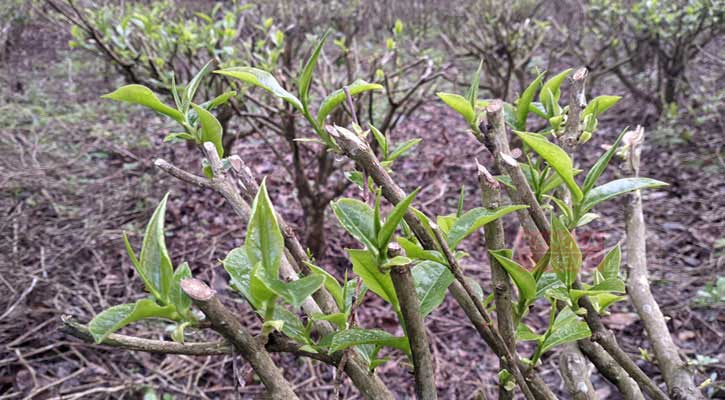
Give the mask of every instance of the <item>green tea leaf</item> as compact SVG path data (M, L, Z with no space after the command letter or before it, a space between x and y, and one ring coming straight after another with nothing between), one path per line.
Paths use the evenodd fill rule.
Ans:
M317 63L317 60L326 40L330 33L328 29L319 40L314 49L300 75L298 82L300 99L305 110L308 110L309 90L311 83L313 73Z
M599 271L602 275L605 280L612 279L619 279L619 274L621 262L621 250L619 244L618 244L608 252L597 267L597 271Z
M344 301L343 290L341 286L335 277L325 270L320 267L308 262L304 262L310 269L312 274L315 274L324 277L324 285L328 292L332 295L336 302L339 308L342 310L344 309Z
M587 174L583 184L582 190L585 195L593 188L599 178L605 170L611 159L617 151L620 143L627 131L627 128L623 129L610 149L603 154L592 167Z
M578 317L568 306L560 311L556 318L550 335L545 341L542 346L542 354L554 347L563 344L587 338L591 336L591 332L587 324Z
M581 117L582 121L587 115L593 114L595 117L601 114L610 108L618 102L621 98L621 96L613 96L603 95L595 98L590 101L582 112Z
M343 89L338 89L328 95L322 102L317 114L317 120L320 125L322 125L329 114L337 107L345 101L346 97ZM379 90L383 89L382 85L373 83L369 83L363 80L358 79L347 86L351 96L355 96L366 91Z
M440 99L450 107L457 112L462 115L469 125L475 125L476 121L476 117L474 109L466 98L460 95L456 94L442 92L438 92L437 95Z
M271 282L265 282L270 289L283 298L296 309L300 307L305 300L314 293L322 286L325 279L323 276L317 275L310 275L288 282L284 282L280 280L276 280Z
M169 195L167 193L155 210L146 228L139 260L140 271L144 271L140 275L146 276L150 284L161 297L156 299L164 303L169 303L169 292L173 278L173 273L172 264L165 244L164 229L164 221L167 201Z
M423 140L419 138L415 138L404 142L398 145L391 153L387 158L386 161L393 161L397 159L404 154L413 147L419 144Z
M561 281L555 273L546 272L542 274L537 283L537 287L536 298L548 297L547 298L559 300L567 302L569 300L568 289L565 284Z
M570 290L570 295L574 304L577 304L579 299L583 296L589 296L604 293L626 293L625 283L617 277L612 279L607 279L592 287L587 289L574 289Z
M504 206L494 210L489 210L485 208L475 208L465 213L459 218L456 221L448 233L447 241L450 248L454 249L468 236L485 225L502 217L512 212L528 207L524 205L511 205L509 206Z
M515 128L523 132L526 128L526 123L529 111L530 111L531 103L535 95L538 90L545 73L541 73L524 91L519 97L516 102L515 119Z
M499 263L506 271L512 279L516 285L522 298L528 300L533 300L536 298L537 288L537 283L531 273L513 260L507 257L506 248L501 250L489 250L489 252Z
M330 204L332 209L343 228L354 237L364 244L367 248L377 253L377 237L375 233L374 212L368 205L361 201L354 199L344 198Z
M551 256L550 263L553 270L568 289L576 279L582 262L582 256L578 246L575 240L570 233L558 218L552 218L552 229L550 251L551 249Z
M550 142L543 136L539 134L515 131L515 133L530 147L550 165L562 178L571 192L576 202L581 201L583 195L581 190L576 183L574 179L574 170L572 160L565 151L556 145Z
M264 317L268 304L276 299L279 296L267 285L267 281L271 281L275 278L269 276L265 273L261 262L257 262L252 268L250 272L249 285L249 292L250 296L248 300L254 309ZM280 307L275 307L276 309Z
M312 320L319 321L326 321L330 322L334 324L341 330L345 330L347 327L347 314L340 312L328 315L317 313L310 316Z
M448 288L453 282L455 278L445 265L430 261L423 261L411 269L417 295L420 301L420 311L422 316L425 317L442 303L445 297Z
M101 96L102 98L142 105L160 113L168 116L180 123L184 123L184 115L177 110L172 108L161 102L153 92L148 88L142 85L134 84L124 86L111 93Z
M304 109L299 99L283 88L271 74L265 71L251 67L233 67L215 71L214 73L232 77L262 88L268 91L274 95L286 101L296 108L300 113Z
M478 93L480 81L480 76L483 65L483 60L481 60L477 69L474 75L473 75L471 83L467 92L466 93L466 98L469 102L472 108L475 108L476 102L478 97Z
M439 251L431 250L425 250L419 245L403 237L398 237L397 241L404 250L406 254L409 258L432 261L443 265L447 265L447 261Z
M187 318L187 313L191 306L191 299L181 290L180 283L183 279L191 278L192 276L188 263L184 262L176 268L176 270L173 275L173 283L170 290L170 301L176 308L179 314Z
M266 181L263 180L261 185L252 205L252 214L250 218L247 231L245 244L246 254L249 259L250 264L254 265L260 262L263 271L267 277L277 279L282 255L284 250L284 240L277 221L275 212L267 193L266 185Z
M192 104L192 105L198 116L201 127L201 143L210 142L214 144L220 158L223 157L224 153L222 142L223 129L220 123L213 114L199 106Z
M210 111L228 102L230 98L236 96L237 92L235 91L227 91L217 96L211 100L203 103L199 106L205 109Z
M332 353L345 349L349 347L364 344L372 344L391 347L399 349L406 353L410 353L410 349L408 341L406 337L397 337L385 331L377 329L370 329L352 328L335 333L332 338L329 351Z
M250 286L250 277L253 267L249 261L244 247L239 247L229 252L222 262L224 268L230 276L230 286L241 294L251 304L256 308L256 304L252 304L253 299L252 298Z
M392 305L395 310L399 310L398 300L395 291L390 275L380 271L377 262L377 257L369 251L357 249L347 249L348 254L353 266L353 270L362 280L368 288L379 296L384 300Z
M529 326L523 323L519 323L517 327L516 334L516 339L519 341L536 341L540 340L542 336L533 331Z
M171 304L163 307L149 299L142 299L133 304L123 304L111 307L96 315L90 322L88 326L90 331L96 343L101 343L107 336L123 327L132 323L143 319L156 317L159 318L174 319L175 309Z
M381 253L386 253L388 244L398 226L402 220L410 205L420 190L420 187L407 196L396 205L387 217L386 220L382 226L376 240L377 246Z
M186 111L193 100L200 84L203 78L207 76L211 71L214 65L214 60L211 60L204 65L204 66L192 79L187 86L185 90L182 103L183 109Z
M551 104L552 106L546 108L549 112L550 110L549 117L553 116L552 110L554 104L558 109L558 103L560 96L560 86L573 69L569 68L551 78L543 85L539 95L539 99L544 105Z
M648 178L633 177L615 180L594 188L587 194L582 203L582 212L587 212L600 203L622 194L642 189L663 187L668 185L667 183Z

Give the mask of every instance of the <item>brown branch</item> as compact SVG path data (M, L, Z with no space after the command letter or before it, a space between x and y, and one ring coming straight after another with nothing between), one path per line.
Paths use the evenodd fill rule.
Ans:
M621 366L599 344L588 339L584 339L577 342L580 349L586 356L596 367L599 373L616 386L625 400L645 400L640 388L637 384Z
M410 264L392 268L390 274L400 306L407 337L410 344L414 369L416 398L420 400L436 400L437 396L435 373L424 321L420 309L420 303L416 291ZM392 256L401 255L402 251L399 247L392 245L390 252Z
M571 342L562 346L562 350L559 356L559 367L563 382L569 394L573 400L597 400L596 393L590 381L590 367L584 356L580 351L576 343Z
M248 361L267 389L271 398L280 400L297 399L290 383L284 376L260 342L255 339L241 324L236 318L233 313L222 304L213 290L200 280L189 278L181 281L180 285L183 291L191 298L193 303L202 311L211 323L213 328L230 342L241 355Z
M627 283L628 288L627 292L643 323L649 339L652 344L656 360L673 399L704 399L702 393L694 384L692 374L688 371L685 363L680 357L678 349L674 343L668 329L664 315L651 292L648 277L646 251L646 226L643 215L642 197L640 191L635 191L629 196L629 200L626 205L626 245L627 263L630 268ZM639 175L639 157L643 135L643 129L638 127L638 131L642 133L629 143L628 166L627 171L635 177Z
M529 214L544 239L548 243L551 229L548 220L529 185L527 180L521 169L511 155L504 119L503 104L502 100L494 100L486 108L487 123L482 123L482 131L485 139L483 143L493 155L497 168L509 175L515 188L507 191L511 198L517 203L527 205Z
M571 78L572 86L569 97L567 121L565 131L562 137L562 142L566 150L570 153L572 153L578 141L580 134L580 118L582 109L586 106L585 93L585 85L588 72L584 66L575 71Z
M489 253L489 261L491 272L498 327L509 351L516 352L515 318L512 306L512 290L509 276L497 260L491 255L490 251L505 248L505 240L502 220L498 219L484 226L485 245ZM501 206L500 185L486 169L476 161L478 168L478 176L479 186L482 192L482 206L489 210L494 210ZM499 399L513 399L513 392L506 389L504 385L499 385ZM500 367L504 368L503 362Z

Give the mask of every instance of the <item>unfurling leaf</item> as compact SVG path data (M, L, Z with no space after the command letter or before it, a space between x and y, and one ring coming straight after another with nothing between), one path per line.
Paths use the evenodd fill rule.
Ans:
M139 264L139 273L145 282L148 280L148 285L153 289L152 294L160 301L164 303L169 303L169 293L173 278L173 273L172 264L165 244L164 229L164 222L168 193L167 193L155 210L146 228L141 250Z
M527 88L519 97L516 102L515 119L515 129L522 131L526 130L526 125L527 117L531 107L531 103L539 87L544 76L542 72Z
M304 263L309 267L312 274L319 275L324 277L324 285L328 292L332 295L340 309L344 309L344 300L343 289L335 277L325 270L320 267L308 262Z
M609 96L605 95L603 96L599 96L591 100L584 110L582 111L581 116L582 121L587 115L592 115L596 117L616 104L621 98L621 96Z
M308 110L309 92L313 73L317 63L317 60L326 40L330 33L328 29L318 41L299 78L298 84L299 86L299 94L301 102L305 110Z
M213 114L199 106L192 104L193 107L199 118L201 134L200 138L202 143L209 142L213 143L220 158L224 156L224 151L222 141L223 130L221 124Z
M260 262L263 272L267 277L277 279L281 259L284 248L284 240L276 218L275 212L268 195L266 187L266 181L263 181L255 198L252 205L252 213L248 226L245 244L246 254L249 259L250 264L254 265Z
M185 317L188 317L188 311L191 306L191 300L181 289L180 284L181 280L193 277L188 263L184 262L176 268L176 270L173 275L173 282L170 289L170 301L176 308L179 314Z
M178 122L183 123L184 121L184 115L177 110L172 108L161 102L153 92L148 88L142 85L133 84L124 86L111 93L101 96L102 98L138 104L145 106L170 117Z
M618 244L608 252L597 267L597 271L602 274L602 276L605 280L612 279L619 279L619 274L621 262L621 250L619 244Z
M387 217L385 222L382 226L376 240L377 246L381 253L385 253L389 242L408 209L408 208L420 190L419 187L407 196L396 205Z
M582 190L585 195L592 189L608 165L611 159L618 149L620 143L627 131L626 127L619 135L610 149L605 152L597 161L588 172L583 184Z

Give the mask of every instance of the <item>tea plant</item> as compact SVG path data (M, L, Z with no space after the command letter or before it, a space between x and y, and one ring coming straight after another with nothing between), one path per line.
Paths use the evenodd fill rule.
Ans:
M613 303L624 300L627 288L620 273L621 251L618 245L609 250L590 277L582 273L583 256L576 239L576 229L596 219L595 208L611 198L667 184L638 176L637 158L642 132L625 130L586 172L575 168L574 151L597 133L599 116L617 103L618 96L600 96L588 101L583 97L587 69L566 70L545 80L544 73L534 80L513 104L478 98L479 71L465 96L439 92L438 97L463 116L472 134L492 153L497 177L479 165L479 187L482 193L481 206L465 211L462 197L455 212L431 217L414 207L418 189L406 194L394 179L393 161L419 141L406 142L394 148L387 134L370 123L365 129L353 105L353 97L381 87L363 80L329 93L315 109L310 90L326 35L319 41L298 76L297 95L285 89L269 72L249 66L223 68L211 74L209 63L183 89L172 85L176 109L163 103L149 88L131 84L104 97L143 105L176 121L185 131L172 136L200 147L205 157L202 176L157 159L156 166L180 180L221 193L248 228L243 246L231 250L222 262L230 278L230 287L240 294L259 317L262 332L254 336L202 281L191 278L191 268L183 264L174 270L163 240L164 198L149 222L139 258L126 240L130 258L152 298L107 309L85 326L66 320L67 328L74 334L116 347L173 354L217 355L238 352L249 362L272 398L289 399L298 396L268 353L285 352L327 363L346 375L365 398L390 400L395 396L374 371L390 359L380 356L383 347L399 352L412 363L417 398L434 400L438 395L424 319L451 294L485 343L500 360L499 397L510 398L517 387L526 399L552 399L557 398L540 376L543 355L558 347L570 353L574 342L605 377L612 379L627 398L642 398L642 390L656 400L670 397L624 352L600 318ZM196 105L194 101L199 82L218 74L261 88L302 116L315 136L309 139L330 153L351 160L356 169L347 173L361 188L363 198L340 198L329 203L340 225L359 242L358 248L346 250L355 278L346 273L342 281L316 262L274 208L263 180L260 186L240 157L223 153L223 132L213 110L227 99L215 99ZM468 237L483 227L494 285L486 289L468 275L460 265ZM501 218L516 212L523 226L530 227L529 244L542 250L532 268L517 261L517 254L505 244ZM355 316L368 292L388 303L404 334L397 336L379 327L362 327ZM172 342L140 339L114 333L126 325L148 318L163 318L176 324ZM656 353L673 398L689 398L701 396L681 362ZM617 153L628 158L635 176L598 184L605 170ZM589 378L579 370L563 370L570 394L580 396ZM215 330L225 341L187 343L184 330ZM349 107L352 122L347 126L327 125L327 117L345 102ZM549 313L549 323L539 329L528 325L531 309L542 307ZM508 142L509 128L522 142L524 153L516 157ZM570 77L572 84L568 105L560 105L562 84ZM539 132L527 132L529 116L542 119L546 127ZM520 356L520 342L534 342L534 352ZM388 201L393 208L383 217L382 201ZM508 193L512 204L503 204L501 188ZM334 380L336 393L342 381Z

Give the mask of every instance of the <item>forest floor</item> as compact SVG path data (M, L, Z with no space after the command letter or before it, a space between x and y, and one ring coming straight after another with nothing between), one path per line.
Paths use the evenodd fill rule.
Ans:
M120 233L127 231L138 245L145 223L164 192L171 191L166 223L168 245L173 262L189 261L195 276L213 284L253 327L258 325L250 309L226 285L227 278L218 261L242 243L244 227L219 195L180 184L154 168L153 162L158 156L194 171L199 168L189 148L161 143L170 126L164 120L137 107L103 101L98 97L117 86L116 74L85 54L67 51L65 35L32 26L2 68L0 103L0 399L43 398L139 398L141 393L169 394L166 398L233 398L236 391L255 398L262 389L242 362L235 382L233 357L198 358L131 353L80 342L58 331L64 314L86 322L105 307L139 298L143 291L125 254ZM668 188L644 193L649 268L654 293L667 317L675 340L698 373L699 382L711 377L722 383L725 372L725 304L707 304L701 291L725 273L725 137L720 113L682 134L682 126L650 128L643 154L642 175L669 182ZM488 154L465 130L458 117L434 102L403 123L391 136L396 140L423 137L418 149L395 165L396 174L407 190L422 186L417 202L430 216L454 212L461 184L466 187L466 208L478 206L475 159L490 162ZM470 398L478 390L494 394L498 362L482 343L456 303L449 298L427 319L442 398ZM277 210L302 233L302 220L291 182L263 141L252 138L236 145L236 151L260 178L265 175ZM599 219L576 234L587 243L584 273L596 266L604 251L624 238L624 199L601 206ZM627 350L649 374L662 382L641 322L628 302L621 302L606 319ZM329 367L281 356L287 375L307 398L330 398L334 371ZM328 248L318 263L340 276L350 267L342 249L357 245L336 223L330 211L327 226ZM618 129L640 122L642 111L632 102L624 103L604 122L590 149L613 141ZM401 398L411 395L412 375L400 363L400 354L390 353L392 360L376 370ZM361 325L395 330L398 322L380 300L368 294L361 312ZM466 240L471 256L465 260L466 272L488 286L487 263L480 250L480 233ZM163 324L142 323L126 330L145 337L163 337ZM544 356L546 381L559 382L556 352ZM603 381L594 381L601 398L617 399L614 387ZM515 218L506 218L508 244L516 242L519 234ZM591 151L576 156L582 165L591 165L598 155ZM535 327L549 318L534 311L529 319ZM345 384L345 398L355 396ZM616 166L604 178L615 177ZM361 195L353 188L346 195Z

